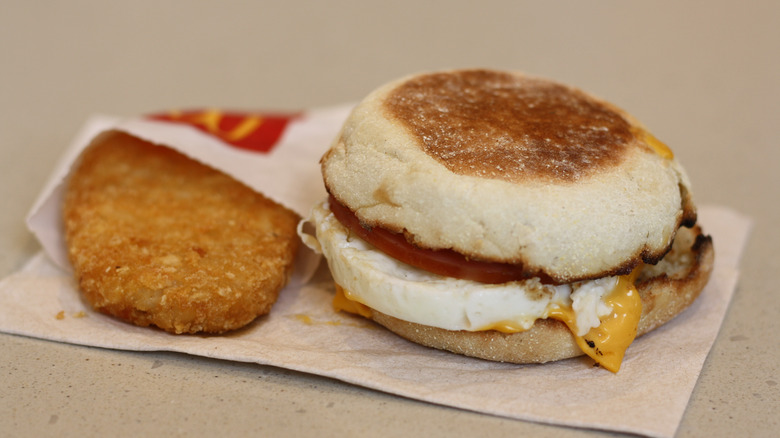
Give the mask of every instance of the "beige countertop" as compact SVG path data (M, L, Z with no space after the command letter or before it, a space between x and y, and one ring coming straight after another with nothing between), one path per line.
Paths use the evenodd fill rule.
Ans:
M574 84L626 108L673 148L692 178L697 203L726 205L752 217L756 222L742 262L742 277L718 337L703 368L678 432L679 436L770 436L777 433L780 409L779 360L780 303L772 276L780 271L780 202L780 145L773 135L780 134L780 3L769 1L731 2L555 2L555 6L532 2L288 2L276 5L259 2L152 1L0 2L0 278L15 271L40 248L22 222L55 162L90 113L130 115L172 108L203 107L293 110L356 101L376 86L396 77L423 70L479 66L520 70ZM427 404L284 369L167 353L138 353L81 347L0 333L0 436L190 435L263 436L589 436L603 433L516 421Z

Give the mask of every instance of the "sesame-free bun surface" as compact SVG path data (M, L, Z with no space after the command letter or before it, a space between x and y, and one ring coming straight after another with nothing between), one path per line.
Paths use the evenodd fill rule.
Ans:
M484 331L453 331L404 321L372 309L370 318L391 331L415 343L460 354L489 360L522 364L529 363L543 363L584 355L583 351L578 347L571 332L564 323L551 319L538 320L530 330L509 334L492 330ZM681 229L669 254L657 266L648 265L644 267L637 284L642 302L642 313L637 330L637 337L645 334L674 318L695 300L708 281L713 267L714 253L711 237L702 235L700 228Z
M693 225L696 217L686 174L676 160L658 153L658 142L632 117L616 107L571 87L520 74L482 70L464 70L416 75L390 83L373 92L354 109L333 145L321 160L325 187L338 201L353 211L364 224L405 233L410 242L427 249L452 249L472 259L522 264L530 276L546 276L560 283L628 272L641 261L656 262L666 253L680 224Z

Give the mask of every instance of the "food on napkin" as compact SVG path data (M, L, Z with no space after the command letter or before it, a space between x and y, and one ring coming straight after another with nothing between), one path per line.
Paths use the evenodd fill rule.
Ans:
M315 236L301 234L309 246L325 255L339 291L333 303L337 308L368 317L403 337L423 345L490 360L520 363L547 362L585 354L615 373L634 338L664 324L693 302L707 282L713 265L713 241L695 225L697 216L687 175L670 150L627 113L578 89L521 74L486 70L466 70L414 75L380 87L356 107L320 164L329 197L315 207L308 222L314 224Z
M80 290L96 310L140 326L155 326L172 333L221 333L242 327L269 311L289 278L298 244L295 228L300 216L223 173L197 162L174 150L118 131L108 131L93 141L76 163L68 183L64 203L64 216L67 250Z

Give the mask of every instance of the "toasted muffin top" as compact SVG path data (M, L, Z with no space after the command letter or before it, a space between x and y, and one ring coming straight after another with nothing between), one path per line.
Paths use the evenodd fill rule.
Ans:
M338 201L354 212L363 224L405 234L410 244L429 249L452 249L471 259L524 265L525 271L562 282L626 273L641 262L655 263L667 252L680 225L694 225L696 216L687 176L670 151L624 110L575 88L518 73L483 70L459 70L414 75L390 83L372 92L355 108L321 163L326 189Z
M388 117L405 126L422 150L454 173L517 182L533 179L553 180L557 182L573 181L605 167L619 165L634 139L630 123L608 105L573 89L549 81L501 72L474 70L454 73L438 73L411 78L388 93L382 106Z

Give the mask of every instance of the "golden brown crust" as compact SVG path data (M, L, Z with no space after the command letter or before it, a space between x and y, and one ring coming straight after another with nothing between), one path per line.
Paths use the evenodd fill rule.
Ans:
M67 188L64 211L67 245L76 278L85 297L97 310L141 326L153 325L173 333L219 333L239 328L268 312L288 279L298 242L296 234L297 215L222 173L194 161L166 147L153 145L123 133L110 133L84 152Z
M493 331L472 332L464 331L453 331L407 322L372 310L372 319L397 334L411 341L427 346L473 357L496 361L516 363L541 363L579 356L583 353L576 344L570 331L562 322L549 319L537 321L531 329L524 332L509 334ZM681 228L672 250L662 262L655 266L649 266L644 269L637 284L644 305L638 329L638 337L669 321L692 303L707 283L713 267L714 253L711 237L703 235L698 227L693 229Z
M390 117L400 121L413 135L421 149L456 174L518 182L534 179L573 181L593 172L617 165L623 160L628 149L639 145L630 124L616 109L575 89L546 80L490 70L462 70L421 75L404 82L387 96L384 106Z

